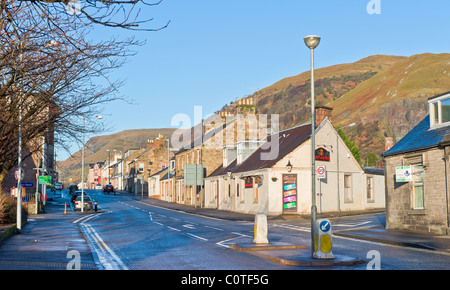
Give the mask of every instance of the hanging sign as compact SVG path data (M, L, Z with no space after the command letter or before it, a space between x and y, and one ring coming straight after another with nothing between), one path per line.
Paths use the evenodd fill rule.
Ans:
M253 178L251 177L246 177L245 180L245 188L253 188Z
M330 152L323 148L319 148L315 150L315 158L316 160L325 161L330 161Z
M412 181L412 167L410 166L398 166L396 167L395 168L396 182L408 182Z

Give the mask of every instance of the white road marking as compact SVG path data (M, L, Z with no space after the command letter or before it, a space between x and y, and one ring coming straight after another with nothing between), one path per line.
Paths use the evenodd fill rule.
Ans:
M186 234L188 235L201 240L208 241L208 239L202 237L189 233Z

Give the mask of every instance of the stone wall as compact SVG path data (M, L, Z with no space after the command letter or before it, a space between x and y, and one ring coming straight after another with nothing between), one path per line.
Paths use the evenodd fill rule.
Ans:
M448 202L447 198L448 174L449 170L448 161L444 162L444 150L436 148L431 150L408 154L386 157L386 185L387 189L386 212L386 228L391 229L397 229L444 234L448 233ZM424 167L424 209L413 209L413 189L412 182L396 182L395 171L395 166L406 166L421 160ZM447 163L447 171L445 167Z

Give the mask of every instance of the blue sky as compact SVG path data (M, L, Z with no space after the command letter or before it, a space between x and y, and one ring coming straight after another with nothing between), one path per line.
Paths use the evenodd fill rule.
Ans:
M179 127L170 125L174 114L186 114L193 117L194 106L201 106L204 116L219 110L223 105L268 86L283 78L309 71L309 51L303 43L303 37L313 33L323 38L315 54L316 68L356 61L371 55L380 54L409 56L422 53L450 53L450 22L448 18L450 11L450 0L371 0L380 5L381 14L369 14L367 10L368 0L319 0L315 1L293 0L163 0L160 5L142 8L142 19L153 18L149 25L155 28L162 26L171 21L167 28L157 32L137 32L115 29L107 31L123 38L134 34L138 40L146 40L146 44L137 49L138 54L130 58L124 66L113 73L112 78L125 79L125 84L120 90L120 94L135 101L135 105L115 101L105 106L103 114L105 123L114 129L103 134L110 134L130 129ZM97 28L92 35L105 36L104 28Z

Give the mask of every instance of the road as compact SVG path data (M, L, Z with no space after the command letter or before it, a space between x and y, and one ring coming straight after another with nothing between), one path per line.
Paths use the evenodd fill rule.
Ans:
M229 248L234 244L253 243L254 223L250 221L231 221L184 213L150 205L127 196L115 195L105 195L99 191L88 191L90 195L98 201L99 206L104 212L100 214L88 215L73 222L80 225L103 269L172 269L195 270L214 270L219 269L250 270L294 269L290 266L278 265L248 254L237 252ZM334 269L365 269L369 266L384 269L449 269L450 256L443 253L434 253L430 251L389 245L366 241L333 236L333 252L364 258L365 263L351 266L328 267ZM306 245L309 249L310 241L309 220L275 220L269 222L269 242L277 244ZM385 223L384 214L375 214L331 219L334 230L350 229L357 227L374 227Z
M52 201L47 213L31 217L20 235L14 235L0 245L0 269L77 269L77 265L82 269L143 270L271 270L326 269L362 270L371 269L391 270L450 269L450 252L436 251L391 245L333 235L333 254L362 258L364 263L348 266L293 266L283 265L257 255L233 250L232 245L252 245L254 232L254 222L250 219L243 221L213 218L160 207L138 200L128 195L105 195L101 191L89 190L85 192L98 202L99 212L73 212L69 206L67 215L63 214L64 202L70 200L67 189L63 193ZM282 251L284 255L310 255L310 219L275 218L268 221L268 238L270 245L304 245L307 249L288 250ZM333 232L361 228L379 227L385 223L384 213L346 217L330 218Z

